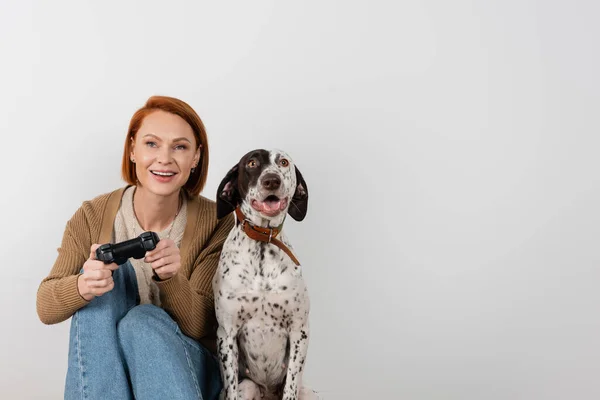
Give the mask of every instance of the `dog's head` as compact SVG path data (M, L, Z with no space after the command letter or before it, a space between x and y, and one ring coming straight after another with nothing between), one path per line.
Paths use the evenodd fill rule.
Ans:
M286 213L297 221L302 221L306 216L308 204L308 191L307 186L299 170L292 160L285 152L278 150L270 150L258 149L249 152L242 157L238 163L231 168L219 185L217 195L217 217L222 218L234 210L238 205L242 205L243 211L264 219L282 221Z

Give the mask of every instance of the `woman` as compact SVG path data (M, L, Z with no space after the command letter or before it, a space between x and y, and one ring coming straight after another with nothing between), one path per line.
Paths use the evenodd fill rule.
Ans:
M83 203L67 224L57 258L49 275L41 282L37 295L37 311L42 323L55 324L72 317L65 394L65 399L149 399L216 399L221 389L220 373L216 357L216 322L211 283L224 241L233 225L233 217L217 220L215 203L199 195L205 184L209 159L206 133L202 121L191 107L183 101L168 97L152 97L132 117L126 138L121 171L128 185ZM156 248L139 260L131 259L120 265L103 263L95 258L95 250L101 243L115 243L138 237L143 231L155 231L160 239Z

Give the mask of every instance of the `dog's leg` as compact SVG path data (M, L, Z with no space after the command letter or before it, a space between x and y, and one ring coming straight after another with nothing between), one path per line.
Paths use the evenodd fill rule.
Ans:
M225 400L237 400L238 390L238 346L235 332L227 331L221 326L219 326L217 332L217 347L219 358L219 362L221 369L221 375L223 383L223 390L221 398Z
M298 400L303 400L322 400L321 399L317 393L317 392L306 387L302 387L299 392Z
M307 322L298 329L290 331L289 338L290 347L289 356L288 367L283 394L283 400L297 400L299 393L299 385L301 385L302 376L308 348L309 338L308 322Z

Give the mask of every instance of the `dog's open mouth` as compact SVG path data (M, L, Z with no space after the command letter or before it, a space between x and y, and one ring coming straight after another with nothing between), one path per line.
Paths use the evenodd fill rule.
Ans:
M257 211L268 216L275 216L279 214L282 210L286 208L288 202L288 198L281 199L274 195L268 195L263 201L259 201L255 199L251 201L251 206Z

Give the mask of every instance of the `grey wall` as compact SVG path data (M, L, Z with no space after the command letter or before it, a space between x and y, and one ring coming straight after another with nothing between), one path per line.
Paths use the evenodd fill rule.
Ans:
M54 261L66 222L81 202L122 185L119 172L124 135L132 113L153 93L182 97L197 110L208 128L212 159L205 196L214 199L218 182L240 155L255 147L279 147L289 152L301 168L311 193L308 218L302 223L288 222L286 227L301 260L312 298L312 335L305 380L329 399L528 399L599 399L600 333L598 247L600 233L599 128L599 2L589 1L391 1L217 2L199 1L141 2L43 1L4 0L0 6L0 88L2 265L0 397L14 399L61 398L66 367L69 322L45 327L35 314L35 291Z

